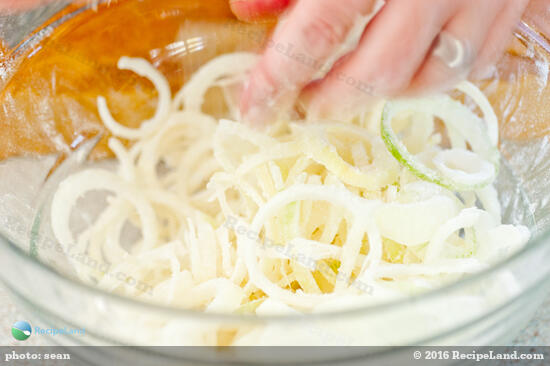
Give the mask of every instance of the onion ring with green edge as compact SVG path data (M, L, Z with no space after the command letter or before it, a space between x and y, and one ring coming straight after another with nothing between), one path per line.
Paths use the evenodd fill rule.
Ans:
M500 154L497 148L492 144L485 127L480 118L466 107L448 96L438 96L421 99L407 99L387 102L384 107L381 122L381 136L389 151L401 164L409 169L413 174L421 179L432 182L454 191L470 191L483 188L492 182L499 172ZM447 127L452 129L465 138L474 152L490 163L495 167L492 179L476 184L465 184L453 180L428 167L413 156L399 139L393 130L391 124L394 117L402 111L423 113L440 118Z

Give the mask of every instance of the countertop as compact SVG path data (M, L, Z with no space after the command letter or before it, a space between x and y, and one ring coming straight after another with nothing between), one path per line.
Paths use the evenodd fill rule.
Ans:
M519 346L550 346L550 293L546 300L538 310L536 314L525 329L519 334L513 344ZM7 294L4 289L0 287L0 345L7 346L21 345L21 342L14 340L11 334L11 326L16 321L25 319L24 315L20 313ZM32 337L23 344L26 346L36 346L51 345L43 335L39 337Z

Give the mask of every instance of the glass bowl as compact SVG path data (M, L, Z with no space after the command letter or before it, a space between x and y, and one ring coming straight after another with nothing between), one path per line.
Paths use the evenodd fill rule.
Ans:
M0 279L32 324L47 328L85 328L85 335L58 335L52 340L63 345L165 345L230 344L236 329L247 330L237 345L354 345L377 346L437 345L507 345L525 325L548 293L550 268L550 116L548 79L550 47L534 21L521 22L512 44L489 78L477 81L489 97L501 120L503 167L497 183L507 223L521 223L532 228L533 238L522 251L489 269L433 291L402 300L356 309L337 309L320 314L257 317L200 313L127 298L85 285L63 270L62 255L48 231L47 203L61 179L90 160L103 161L111 157L106 144L107 135L97 116L95 98L103 94L118 102L113 112L119 120L141 120L153 111L154 90L145 82L115 68L119 57L127 55L147 58L167 76L175 92L195 70L211 58L230 51L260 51L275 23L244 24L233 18L226 0L131 0L84 6L55 4L28 14L4 16L0 32L5 41L2 48L0 130L3 143L0 149ZM129 351L82 350L81 357L99 364L121 360L163 365L214 362L228 362L257 364L373 360L394 360L400 352L374 348L329 348L316 351L291 351L277 354L248 349L222 349L136 348ZM223 107L212 105L211 113L223 115Z

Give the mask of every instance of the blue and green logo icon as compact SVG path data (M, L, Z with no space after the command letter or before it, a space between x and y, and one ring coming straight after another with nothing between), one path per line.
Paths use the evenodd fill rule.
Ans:
M18 321L12 325L12 334L15 339L21 341L23 341L27 339L31 336L32 330L31 326L28 322L24 321Z

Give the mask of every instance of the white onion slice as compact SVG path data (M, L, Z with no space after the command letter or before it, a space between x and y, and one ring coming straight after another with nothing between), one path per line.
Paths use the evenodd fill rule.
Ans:
M106 99L100 95L97 100L99 114L105 126L116 136L133 140L139 139L151 133L161 123L165 120L170 112L171 98L171 92L170 87L165 77L149 63L145 59L122 57L117 64L120 70L130 70L141 76L148 78L154 85L158 92L158 104L157 109L153 118L142 122L140 128L136 129L129 128L122 125L114 119L107 105Z
M476 208L466 208L459 215L446 222L445 224L441 225L433 236L428 246L424 260L425 263L432 263L436 262L445 244L445 242L451 234L463 228L471 227L477 224L482 216L485 212Z
M495 180L496 170L495 166L471 151L460 149L443 150L435 156L433 162L440 172L447 178L461 185L468 186L485 186Z
M174 98L173 105L173 109L179 109L183 103L185 109L199 111L201 110L205 94L215 83L220 78L226 76L232 76L242 74L252 68L259 59L259 55L252 53L246 53L235 53L223 55L212 60L206 64L196 73L191 78Z
M382 236L404 245L413 246L419 245L428 242L441 225L458 214L459 209L454 201L446 196L439 195L425 201L410 203L391 203L385 204L378 208L376 215L376 221Z
M245 260L251 282L268 294L272 298L292 306L303 308L311 308L328 298L332 298L336 294L315 295L311 294L295 293L281 288L269 280L262 271L258 263L258 234L267 220L287 205L293 202L307 200L329 202L334 205L344 207L354 215L356 221L360 218L368 221L373 209L378 203L359 198L346 190L333 187L310 185L296 185L278 194L259 209L249 229L252 235L240 235L238 242ZM372 234L368 232L370 240Z
M499 132L498 119L493 108L485 95L476 86L466 80L456 86L456 88L472 98L476 102L480 108L484 116L487 126L487 131L491 142L493 146L497 146L499 141Z

